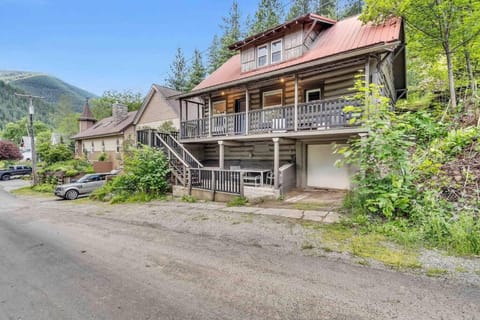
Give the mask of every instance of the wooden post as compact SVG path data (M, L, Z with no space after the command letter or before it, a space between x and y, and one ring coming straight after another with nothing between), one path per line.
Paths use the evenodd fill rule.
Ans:
M297 131L298 129L298 77L299 76L295 75L294 86L294 131Z
M149 147L152 147L152 130L150 129L148 129L148 132L147 143Z
M209 97L209 109L208 116L209 132L208 136L211 137L212 137L212 103L211 94Z
M185 104L185 120L188 121L188 101L185 100L184 102Z
M243 197L244 197L244 172L240 172L240 196Z
M179 99L179 118L180 118L179 120L180 124L179 122L180 128L180 137L183 138L183 134L184 132L182 124L183 119L182 116L182 101L183 100Z
M277 190L279 187L279 138L272 138L272 139L274 143L274 188Z
M192 192L192 178L191 171L192 170L188 169L188 195L191 196Z
M220 169L224 169L224 141L218 141L219 149L219 167Z
M248 135L249 133L249 111L250 107L249 96L249 92L248 88L246 88L245 93L246 104L246 108L245 123L246 121L245 130L245 134Z
M216 183L215 170L211 170L212 176L211 180L212 184L212 188L211 186L212 192L212 201L215 201L215 193L216 187L215 185Z

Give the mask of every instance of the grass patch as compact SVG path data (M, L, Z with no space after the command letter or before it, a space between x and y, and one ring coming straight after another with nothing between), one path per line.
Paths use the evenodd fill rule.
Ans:
M428 268L426 271L426 275L430 277L440 277L447 274L448 272L447 270L440 268Z
M194 197L189 195L183 195L181 199L182 202L191 203L196 203L197 201L198 200Z
M366 259L373 259L379 261L388 266L396 268L418 268L422 266L418 260L418 253L416 250L390 242L386 236L375 232L366 232L361 228L342 223L333 224L327 225L311 223L305 223L304 226L315 231L312 235L314 239L318 241L324 250L347 252L359 257Z
M304 211L311 210L318 210L324 208L325 208L325 204L323 203L302 202L300 203L295 203L293 206L295 209Z
M44 196L53 195L54 187L56 186L50 185L39 185L34 187L30 186L23 187L18 189L11 190L10 192L13 194L19 195L34 196Z
M227 207L234 207L243 206L247 204L248 203L248 199L244 197L240 196L236 196L228 202L227 203Z

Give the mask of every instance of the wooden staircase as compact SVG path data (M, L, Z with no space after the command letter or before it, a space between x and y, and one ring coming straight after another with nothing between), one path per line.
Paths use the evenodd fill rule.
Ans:
M150 138L149 136L150 146L161 150L165 155L167 157L172 176L173 183L186 186L196 183L197 175L192 176L189 169L193 168L198 169L204 166L175 138L174 134L168 133L162 133L155 130L150 130Z

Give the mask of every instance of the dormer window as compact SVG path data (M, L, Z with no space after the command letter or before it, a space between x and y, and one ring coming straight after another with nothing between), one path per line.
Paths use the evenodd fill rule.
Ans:
M257 49L257 67L261 67L267 65L268 61L268 45L264 44L266 45L259 46Z
M281 39L271 42L271 62L272 64L276 63L281 62L282 58L282 39Z

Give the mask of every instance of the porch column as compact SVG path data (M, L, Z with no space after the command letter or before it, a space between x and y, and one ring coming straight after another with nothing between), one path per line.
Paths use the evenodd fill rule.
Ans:
M212 102L211 95L209 95L208 110L208 136L211 137L212 137Z
M218 141L219 149L219 167L220 169L224 169L224 141Z
M245 125L245 134L248 135L249 133L249 92L248 88L246 88L245 93L245 102L246 100L245 113L246 111L245 120L246 124Z
M183 120L182 113L182 108L183 110L182 105L182 101L183 100L179 99L179 110L180 108L179 112L180 120L180 125Z
M274 188L277 189L279 188L279 155L280 157L279 150L279 142L280 138L272 138L274 145Z
M295 75L294 86L294 131L297 131L298 129L298 75Z
M188 121L188 101L186 100L184 101L185 105L185 120Z

